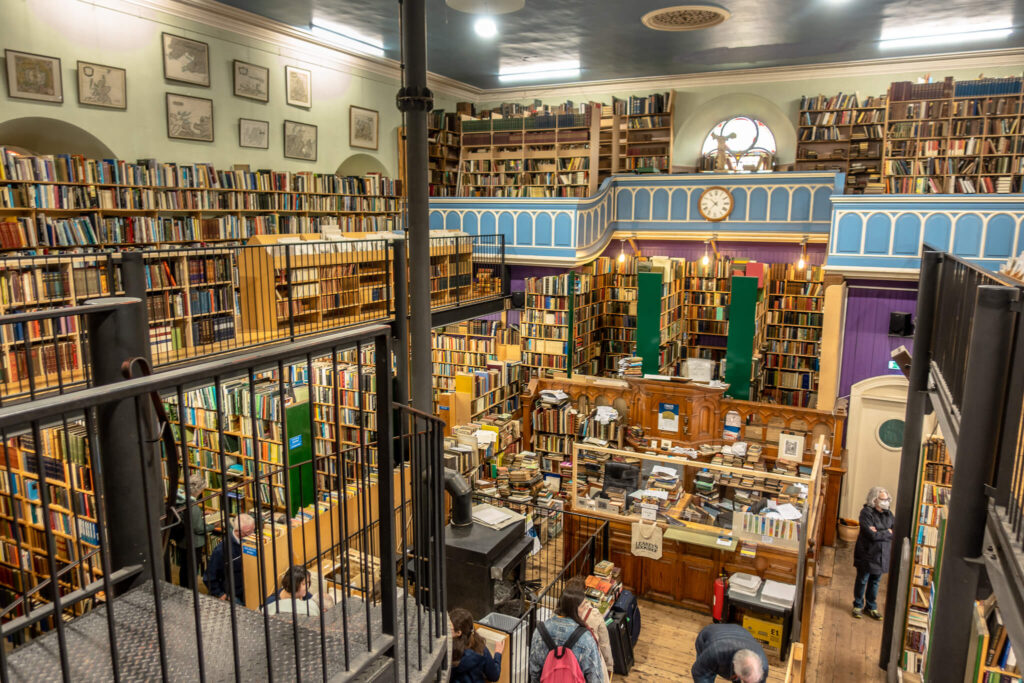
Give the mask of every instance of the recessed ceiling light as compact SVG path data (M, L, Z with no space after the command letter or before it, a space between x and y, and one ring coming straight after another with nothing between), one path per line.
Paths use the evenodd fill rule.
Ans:
M879 44L880 49L895 49L981 41L986 40L996 40L1008 37L1013 31L1012 22L977 24L972 25L965 21L950 21L946 25L957 26L970 26L969 30L947 28L933 24L915 27L902 27L883 31Z
M581 73L579 60L566 60L553 62L532 62L525 66L507 67L500 69L498 77L500 82L514 82L547 80L578 77Z
M364 35L350 27L319 19L313 19L311 33L327 42L346 50L377 57L385 57L384 43L381 39Z
M477 35L484 38L491 38L498 34L497 23L491 17L479 17L474 24L474 30Z

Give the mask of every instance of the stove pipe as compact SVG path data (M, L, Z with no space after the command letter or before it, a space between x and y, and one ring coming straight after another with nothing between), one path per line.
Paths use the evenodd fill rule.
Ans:
M452 500L451 524L456 527L467 527L473 525L472 498L472 488L469 482L458 472L450 468L445 468L444 474L445 488Z

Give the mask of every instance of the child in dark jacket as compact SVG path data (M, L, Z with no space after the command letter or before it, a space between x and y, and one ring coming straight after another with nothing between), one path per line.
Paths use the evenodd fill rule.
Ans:
M496 647L494 657L489 653L482 638L475 632L473 617L466 609L456 608L449 613L453 628L451 683L481 683L498 681L501 671L501 660L504 642L499 642Z

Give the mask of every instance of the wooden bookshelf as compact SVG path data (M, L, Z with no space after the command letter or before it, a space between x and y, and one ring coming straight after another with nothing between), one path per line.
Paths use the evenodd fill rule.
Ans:
M717 362L725 356L727 343L732 266L731 258L714 256L706 266L701 260L687 262L683 294L684 315L686 322L685 344L688 358L708 359Z
M637 257L627 255L621 262L616 258L600 257L591 264L594 289L600 291L601 310L602 372L614 374L618 371L618 362L621 357L635 355L638 302Z
M602 306L601 291L594 286L594 278L590 273L583 272L575 274L573 349L573 372L586 375L599 374L602 329L600 312Z
M500 321L473 320L448 326L432 332L432 383L435 407L444 406L445 411L451 411L453 407L451 397L442 398L442 395L456 391L456 377L458 373L485 369L489 361L506 361L513 362L521 360L519 328L509 327ZM445 424L455 424L455 416L449 414Z
M454 407L454 419L457 425L476 421L490 414L517 414L520 408L521 376L521 362L515 361L488 360L482 369L457 372L455 378Z
M973 618L972 641L968 656L970 678L965 678L975 683L1021 683L1022 679L1021 670L1012 644L1009 639L994 595L984 601L976 601Z
M523 349L522 358L528 377L537 377L549 371L570 372L570 346L573 339L574 319L575 273L570 272L561 275L538 278L527 278L525 282L525 305L520 329Z
M209 164L184 164L86 159L79 155L21 156L0 146L0 251L88 246L93 247L154 246L243 241L255 235L312 233L327 229L356 232L398 229L400 184L378 174L343 178L335 175L295 172L216 170Z
M801 98L798 122L798 143L794 171L829 170L846 173L845 194L862 194L868 191L873 193L882 191L880 178L886 114L886 96L860 98L855 94L839 94L829 97L823 95Z
M680 258L654 257L651 261L652 270L660 271L661 279L658 315L659 347L658 373L666 375L678 375L679 365L686 357L683 341L685 330L685 322L683 318L683 287L685 279L686 261ZM639 301L639 315L643 317L646 307L645 302Z
M803 271L789 264L773 264L770 269L770 280L765 318L764 384L761 397L786 405L809 407L816 398L820 365L820 344L822 335L824 299L823 268L809 265Z
M907 612L900 667L913 674L925 675L928 658L929 634L933 626L932 621L934 614L932 609L940 565L948 502L952 486L953 466L943 440L933 437L922 445L922 461L917 498Z
M458 114L441 110L433 110L428 116L428 194L433 197L450 197L457 196L460 153L460 131ZM398 129L399 153L399 176L402 182L402 188L406 187L405 149L406 143L406 131L404 127Z
M619 130L620 140L619 162L617 169L621 172L657 172L666 173L671 170L674 130L673 118L675 90L663 94L658 93L643 97L631 97L625 103L625 110L619 114L624 120L624 140L622 140L623 131ZM613 100L613 107L617 112L622 108ZM613 129L617 128L613 122Z

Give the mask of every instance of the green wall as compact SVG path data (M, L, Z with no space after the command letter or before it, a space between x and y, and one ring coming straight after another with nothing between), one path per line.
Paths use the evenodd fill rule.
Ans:
M0 43L4 48L61 58L64 100L60 105L8 98L6 88L0 89L0 145L29 141L37 152L90 151L98 146L85 135L54 120L84 129L119 158L185 162L207 161L222 169L238 163L278 170L332 172L356 155L368 155L347 164L379 169L394 177L397 173L397 131L401 119L394 103L399 83L394 78L339 64L337 52L291 38L274 44L117 0L94 4L78 0L0 0ZM164 30L210 44L211 84L209 88L164 81L160 37ZM90 61L127 69L127 111L81 106L77 101L76 60ZM215 143L170 140L166 135L165 92L208 98L214 101ZM232 62L235 58L270 69L270 100L267 104L233 96L232 90ZM318 125L318 160L312 163L283 157L283 120ZM348 147L350 104L380 111L379 151L369 151ZM284 94L284 72L287 64L312 70L313 106L309 110L286 105ZM269 120L271 137L268 151L238 147L238 118ZM436 106L453 108L453 98L440 95Z

